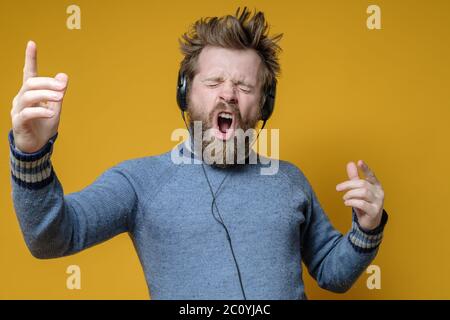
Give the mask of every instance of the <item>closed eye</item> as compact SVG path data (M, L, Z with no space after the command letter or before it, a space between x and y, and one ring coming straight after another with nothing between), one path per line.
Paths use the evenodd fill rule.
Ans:
M244 83L238 83L234 84L239 88L239 90L245 93L246 94L248 94L252 92L253 86L248 85ZM216 88L224 81L211 79L204 82L205 86L209 88Z
M221 82L220 80L216 79L211 79L204 81L205 86L209 88L216 88Z
M249 87L245 86L239 86L239 89L245 93L250 93L251 91L251 89Z

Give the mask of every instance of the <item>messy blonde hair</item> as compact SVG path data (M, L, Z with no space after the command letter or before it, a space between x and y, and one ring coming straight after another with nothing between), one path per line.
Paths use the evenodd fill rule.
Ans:
M186 77L191 82L197 71L197 63L200 53L205 46L214 46L232 49L254 49L258 54L263 62L260 77L263 92L269 88L280 72L280 67L278 57L281 49L277 42L282 38L283 34L279 34L269 37L269 26L265 19L263 12L259 11L252 14L245 8L241 11L239 7L234 16L230 15L219 17L212 17L202 18L196 21L182 37L180 40L180 49L184 56L184 58L181 63L180 70Z

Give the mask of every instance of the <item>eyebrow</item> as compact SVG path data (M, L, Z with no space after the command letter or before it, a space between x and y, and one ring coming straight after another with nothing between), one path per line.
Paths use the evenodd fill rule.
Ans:
M212 76L214 77L209 77L202 80L201 80L202 82L209 81L223 81L223 77L219 76ZM244 85L252 89L256 86L250 84L250 83L240 80L233 83L240 85Z

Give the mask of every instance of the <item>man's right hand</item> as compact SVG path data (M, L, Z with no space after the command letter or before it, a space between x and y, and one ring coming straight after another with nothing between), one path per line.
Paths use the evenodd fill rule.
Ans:
M23 73L23 83L20 90L13 100L11 114L13 135L16 148L25 153L32 153L37 151L43 147L48 141L52 137L57 133L60 118L62 103L67 88L68 80L68 76L62 72L53 77L37 77L37 52L36 45L33 41L29 41L26 48L25 57L25 63Z

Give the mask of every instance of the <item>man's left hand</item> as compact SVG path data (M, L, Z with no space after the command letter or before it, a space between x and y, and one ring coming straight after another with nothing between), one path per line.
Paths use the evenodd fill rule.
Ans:
M358 162L358 166L365 175L365 179L361 179L358 174L358 169L354 162L349 162L347 165L347 173L349 178L350 179L335 186L337 191L343 191L348 190L343 197L345 206L350 206L354 208L357 216L359 225L366 230L372 230L379 226L381 221L383 209L384 197L384 193L383 188L371 169L367 165L364 161L360 160Z

